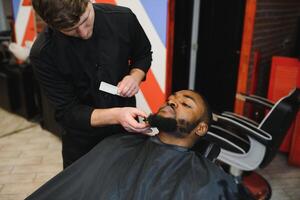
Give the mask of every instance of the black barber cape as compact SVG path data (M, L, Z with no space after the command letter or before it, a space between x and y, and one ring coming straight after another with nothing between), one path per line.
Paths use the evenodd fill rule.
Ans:
M193 152L181 147L165 144L160 141L158 137L149 137L141 135L114 135L104 140L96 146L87 154L60 173L36 191L25 200L134 200L192 200L197 199L212 200L235 199L236 187L233 178L226 174L214 164L204 158L198 156Z

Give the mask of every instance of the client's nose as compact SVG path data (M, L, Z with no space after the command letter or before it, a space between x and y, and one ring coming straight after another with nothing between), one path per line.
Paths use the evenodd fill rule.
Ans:
M170 100L166 103L173 108L176 108L177 106L176 102L171 100Z

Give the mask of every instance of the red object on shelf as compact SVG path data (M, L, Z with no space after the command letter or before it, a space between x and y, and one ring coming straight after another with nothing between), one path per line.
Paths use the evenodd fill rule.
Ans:
M271 70L269 87L268 94L268 99L275 101L279 100L283 96L287 95L291 90L291 89L296 87L300 88L300 62L297 58L280 57L274 56L272 59L272 66ZM291 160L298 162L300 166L300 154L294 155L294 152L300 152L300 129L299 125L300 121L300 117L299 112L295 121L299 123L293 123L290 128L282 144L281 145L280 150L284 152L290 152L289 155L290 158L294 158Z

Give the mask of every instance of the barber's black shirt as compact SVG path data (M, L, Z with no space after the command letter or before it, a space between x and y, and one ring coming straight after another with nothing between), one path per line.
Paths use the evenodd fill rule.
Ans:
M127 75L132 68L138 68L142 70L146 73L150 66L152 59L151 45L136 17L130 9L123 7L104 4L94 4L95 16L93 35L89 40L83 40L78 38L65 36L58 31L48 28L38 36L32 48L30 55L30 59L34 67L36 75L40 83L43 90L55 107L55 116L57 121L69 132L76 134L99 134L112 131L109 127L99 128L92 128L90 124L90 118L92 111L96 108L104 108L130 106L135 106L135 98L123 98L106 93L99 90L100 81L104 81L116 85Z

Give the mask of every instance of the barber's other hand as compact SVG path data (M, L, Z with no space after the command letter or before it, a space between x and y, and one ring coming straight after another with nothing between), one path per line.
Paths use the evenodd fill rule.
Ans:
M141 83L137 80L131 75L127 75L119 82L117 88L118 86L118 94L124 97L131 97L135 95L139 90L139 83Z
M139 123L136 119L138 117L143 117L141 118L147 117L147 114L144 112L136 108L130 107L122 107L124 108L120 108L120 111L118 116L118 120L119 122L124 128L126 130L129 132L137 132L145 134L149 133L150 128L149 125L143 122Z

